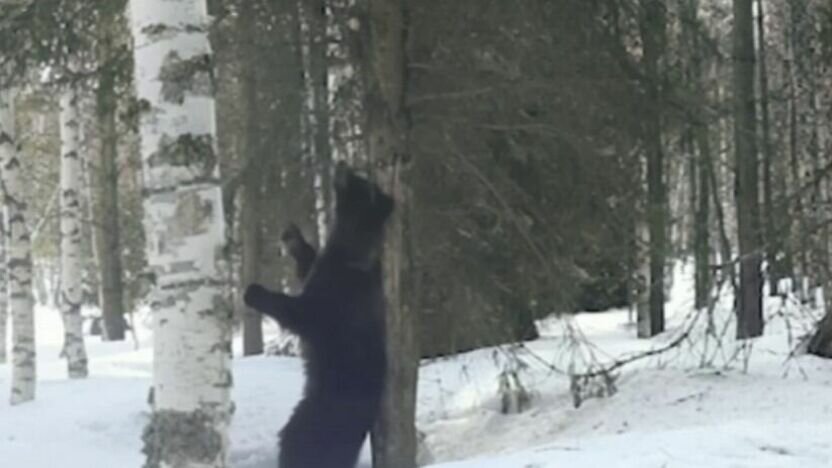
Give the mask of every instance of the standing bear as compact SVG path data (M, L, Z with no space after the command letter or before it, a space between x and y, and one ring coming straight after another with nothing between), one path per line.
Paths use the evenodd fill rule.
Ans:
M280 432L279 468L354 468L366 435L377 418L385 380L386 362L384 318L385 314L381 260L385 224L393 211L394 201L376 185L356 175L343 164L338 164L335 175L335 219L328 242L319 256L296 228L290 227L282 238L297 263L297 273L306 277L303 290L297 297L271 291L258 284L249 285L243 298L248 306L277 320L281 326L300 336L305 358L306 383L303 396L286 426Z

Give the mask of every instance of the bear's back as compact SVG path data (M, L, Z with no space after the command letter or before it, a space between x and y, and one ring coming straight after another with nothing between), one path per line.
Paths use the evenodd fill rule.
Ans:
M325 252L318 261L305 285L303 294L310 298L309 309L304 312L315 314L318 327L305 339L308 385L310 391L321 391L341 395L377 397L381 391L386 364L384 340L384 301L379 264L367 270L356 268Z

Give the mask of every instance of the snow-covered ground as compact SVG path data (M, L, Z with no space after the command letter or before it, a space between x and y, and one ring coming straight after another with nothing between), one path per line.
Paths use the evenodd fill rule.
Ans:
M767 299L769 320L765 337L755 341L750 353L733 342L729 321L730 297L720 301L712 318L719 339L704 339L705 313L694 318L690 305L690 283L686 269L678 269L668 305L669 331L653 340L636 340L626 311L579 315L572 320L548 319L539 324L544 336L519 348L486 349L424 363L420 376L418 423L438 468L667 467L832 467L832 362L792 353L811 321L811 314L790 301ZM0 365L0 466L14 468L85 468L136 467L142 464L140 435L147 418L147 396L152 369L149 331L139 326L139 349L131 343L102 343L91 337L87 343L91 361L91 377L84 381L67 381L64 361L58 358L62 337L61 322L55 310L39 309L37 318L39 382L36 402L16 407L8 407L9 367ZM299 397L303 377L298 359L277 357L235 359L235 415L232 430L232 465L237 468L276 467L276 435ZM625 366L616 382L617 393L607 398L591 398L575 409L566 370L580 371L592 363L608 363L627 355L668 344L689 328L691 336L671 351ZM499 412L498 377L505 365L517 365L522 384L532 392L532 407L521 414L504 415Z

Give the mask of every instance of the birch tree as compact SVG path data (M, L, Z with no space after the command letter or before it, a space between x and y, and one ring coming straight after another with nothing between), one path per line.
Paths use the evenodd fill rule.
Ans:
M0 94L0 163L5 215L7 222L5 237L7 249L8 300L12 315L12 374L10 403L14 405L33 400L35 396L36 378L36 363L34 313L32 291L32 269L30 236L27 224L27 204L23 197L23 183L15 131L14 92L10 90L2 90Z
M7 362L8 315L8 302L7 298L8 290L8 279L6 263L6 246L4 241L5 237L5 222L0 215L0 365Z
M153 415L143 435L148 467L180 467L219 468L228 466L228 429L231 409L230 314L222 302L220 264L224 232L221 192L215 147L215 106L211 76L212 53L208 39L208 19L204 0L131 0L129 13L134 40L135 78L138 96L143 108L140 124L148 262L155 282L152 303L154 311L154 348Z
M64 324L64 352L67 359L69 378L84 378L88 374L86 354L83 335L83 322L80 309L82 300L82 266L81 185L83 180L79 132L78 96L74 86L70 85L61 97L60 108L61 153L60 186L61 292L60 306Z
M302 135L302 152L310 158L313 174L313 186L315 197L315 213L318 244L321 245L326 238L329 221L328 211L331 206L330 193L331 152L329 128L329 108L327 83L329 74L326 47L326 5L323 0L305 1L297 1L298 33L304 92L300 127Z

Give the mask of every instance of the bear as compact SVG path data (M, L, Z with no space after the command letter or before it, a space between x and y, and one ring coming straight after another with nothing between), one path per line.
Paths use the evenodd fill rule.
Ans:
M341 163L336 166L334 181L335 216L331 232L320 255L306 242L298 229L292 226L282 235L303 282L302 292L295 296L272 291L258 284L249 285L243 299L248 306L276 320L284 328L299 336L302 345L306 379L303 395L280 434L279 468L351 468L355 466L364 440L378 416L385 380L387 361L385 338L385 306L381 260L385 226L394 208L394 200L375 184L357 175Z

